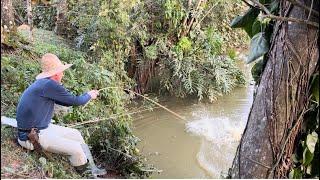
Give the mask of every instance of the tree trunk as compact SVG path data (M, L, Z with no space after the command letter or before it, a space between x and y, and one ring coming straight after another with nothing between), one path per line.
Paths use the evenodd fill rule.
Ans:
M10 43L10 34L14 34L16 30L14 20L14 11L12 3L12 0L1 0L1 47L2 49L3 45L11 46Z
M308 100L309 80L315 69L319 56L319 51L317 41L318 28L293 22L283 22L277 21L274 27L270 49L267 58L268 60L262 76L260 84L249 115L247 124L245 129L233 163L229 173L232 178L284 178L288 177L288 172L292 166L291 157L293 150L296 136L299 132L302 121L303 114L306 110ZM309 12L299 7L291 5L289 1L280 1L280 16L287 16L302 19L308 19ZM317 21L317 17L310 16L310 21ZM318 0L312 7L319 7ZM310 8L310 3L301 2Z
M67 1L65 0L61 0L57 5L57 13L55 26L54 31L56 34L61 35L66 33L66 27L67 23L66 14L68 9L67 6Z
M33 30L33 24L32 9L32 1L30 0L25 1L27 2L27 16L28 22L30 29L29 34L29 38L32 42L33 40L33 32L32 34Z
M9 28L13 26L14 26L14 13L13 9L14 11L12 4L12 0L1 0L1 26L7 25L6 26Z

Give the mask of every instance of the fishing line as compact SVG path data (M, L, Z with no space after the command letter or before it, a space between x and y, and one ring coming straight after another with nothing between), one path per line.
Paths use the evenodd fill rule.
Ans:
M130 92L138 96L142 97L147 100L153 103L169 112L178 118L183 120L186 121L186 119L182 116L175 112L162 105L155 101L143 95L133 91L129 89L124 88L123 90ZM119 87L104 87L106 88L102 88L98 90L98 92L108 89L117 88L122 89ZM83 108L87 106L87 104L90 104L88 103L84 106L83 107ZM96 122L98 121L93 121Z

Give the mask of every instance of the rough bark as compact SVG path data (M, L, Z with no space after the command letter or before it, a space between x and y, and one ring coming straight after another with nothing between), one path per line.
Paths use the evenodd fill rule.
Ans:
M14 25L14 13L13 9L14 11L12 4L12 0L1 0L1 24L2 26L6 25L9 28Z
M268 60L262 76L260 84L249 115L248 121L235 157L230 173L232 178L286 178L291 165L292 166L291 158L296 136L300 129L301 122L303 121L302 116L307 107L308 97L308 86L310 78L315 69L319 56L319 51L317 43L317 39L318 29L304 24L299 24L292 22L283 22L277 21L274 27L272 41L268 55ZM280 15L302 19L307 19L309 12L301 8L294 6L287 1L280 1ZM310 3L300 2L310 8ZM317 17L311 17L310 20L317 21ZM318 0L314 7L319 7Z
M16 30L15 26L14 17L14 11L12 3L12 0L1 0L1 48L5 47L4 46L4 45L8 46L12 46L8 44L10 44L10 34L14 34Z
M66 15L68 9L67 6L67 1L65 0L60 0L58 4L57 5L57 12L56 21L55 25L54 32L59 35L62 35L66 33L67 22Z
M25 1L28 3L26 3L27 9L27 16L28 24L30 28L29 34L29 38L32 42L33 40L33 32L32 34L33 30L33 22L32 7L32 1L30 0Z

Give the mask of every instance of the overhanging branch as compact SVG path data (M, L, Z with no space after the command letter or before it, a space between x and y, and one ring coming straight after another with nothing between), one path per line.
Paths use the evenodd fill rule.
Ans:
M288 1L292 3L292 4L302 8L306 10L310 11L319 17L319 12L315 11L314 9L310 8L299 2L295 0L286 0Z
M249 0L252 2L256 5L263 11L268 15L262 15L263 18L269 18L278 20L282 21L286 21L295 22L297 23L310 25L315 27L319 28L319 24L315 22L310 21L296 18L289 17L285 17L277 16L273 15L264 5L259 2L255 0Z
M294 22L302 24L305 24L313 26L319 28L319 24L318 23L306 20L300 19L290 17L286 17L276 16L271 14L269 15L262 15L263 18L267 18L274 19L282 21L287 21Z

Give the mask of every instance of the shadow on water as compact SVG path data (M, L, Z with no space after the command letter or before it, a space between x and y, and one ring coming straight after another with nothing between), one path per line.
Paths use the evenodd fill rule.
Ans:
M164 171L160 174L155 174L151 177L158 178L218 178L225 174L232 163L233 158L247 119L253 99L253 85L248 85L245 87L237 88L229 94L219 98L216 102L212 103L199 102L193 99L184 99L168 98L160 103L179 114L186 117L186 121L177 118L163 109L157 109L151 112L147 112L134 116L134 132L141 140L139 147L141 151L147 158L149 163L153 164L159 169ZM250 67L241 62L239 66L244 70L251 81Z

